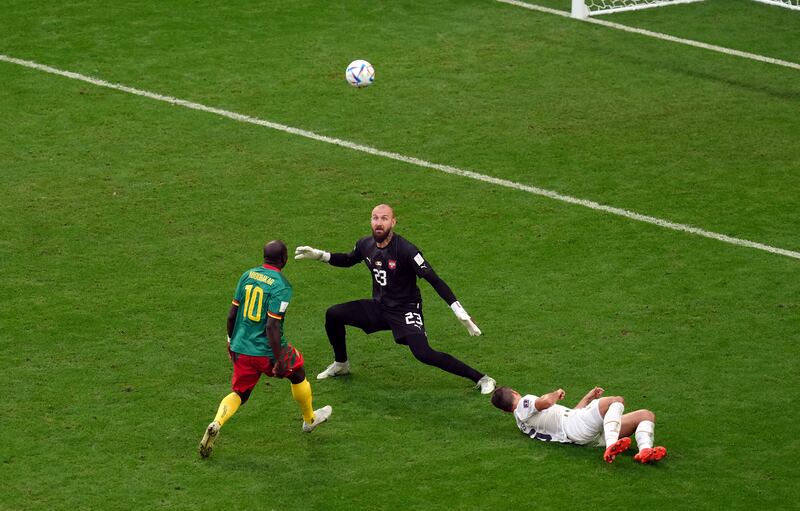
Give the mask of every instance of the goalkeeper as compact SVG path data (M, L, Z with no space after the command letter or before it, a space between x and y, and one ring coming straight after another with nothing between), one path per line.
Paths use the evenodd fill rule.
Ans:
M334 353L334 362L318 375L318 380L350 373L350 368L346 346L346 326L358 327L368 334L379 331L391 330L396 343L408 346L415 358L424 363L473 381L483 394L490 394L495 388L495 380L448 354L434 350L429 344L424 324L421 295L416 281L418 277L426 279L473 336L481 335L481 331L458 301L450 288L434 271L416 246L394 232L396 218L390 205L380 204L373 209L371 219L372 235L358 240L352 253L331 253L306 246L296 248L295 259L315 259L340 267L351 267L363 261L372 276L373 297L331 306L326 313L325 329Z

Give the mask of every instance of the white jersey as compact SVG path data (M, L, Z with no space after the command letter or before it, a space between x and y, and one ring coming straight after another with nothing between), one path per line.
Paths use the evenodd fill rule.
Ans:
M557 403L541 411L535 409L535 402L538 396L532 395L525 395L520 400L514 412L515 419L520 430L531 438L546 441L552 441L566 443L572 443L564 431L564 419L571 410Z

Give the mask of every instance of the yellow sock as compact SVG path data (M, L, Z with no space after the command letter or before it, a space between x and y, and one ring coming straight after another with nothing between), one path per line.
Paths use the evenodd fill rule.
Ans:
M233 416L238 409L241 403L241 398L236 392L232 392L221 401L215 420L222 426L229 418Z
M302 412L303 417L306 423L312 423L314 419L314 413L312 403L312 393L310 384L305 378L303 381L297 384L292 384L291 389L293 397L300 407Z

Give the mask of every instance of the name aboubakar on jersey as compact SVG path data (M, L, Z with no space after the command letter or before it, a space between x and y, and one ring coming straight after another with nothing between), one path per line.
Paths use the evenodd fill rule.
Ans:
M248 276L250 278L264 283L270 286L274 284L275 280L270 277L254 271L251 271Z

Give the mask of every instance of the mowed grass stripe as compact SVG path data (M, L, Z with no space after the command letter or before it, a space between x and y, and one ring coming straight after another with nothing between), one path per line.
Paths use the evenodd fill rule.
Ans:
M790 250L706 230L686 224L682 224L585 199L578 198L541 188L483 174L476 172L383 150L337 138L325 136L314 132L209 106L186 100L110 82L78 73L59 69L32 61L20 59L0 54L0 61L6 62L111 89L167 103L221 116L240 122L253 124L303 137L406 163L533 194L646 223L669 229L685 232L739 246L763 251L800 260L800 252Z

